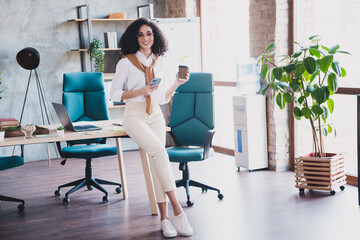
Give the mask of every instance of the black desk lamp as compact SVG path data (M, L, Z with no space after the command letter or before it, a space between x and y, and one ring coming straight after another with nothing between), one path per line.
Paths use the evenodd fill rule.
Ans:
M43 124L45 125L46 123L45 124L44 112L46 115L47 120L47 124L49 124L50 124L49 114L48 110L49 108L47 104L47 99L40 78L37 68L39 65L40 61L40 57L39 53L36 49L31 47L27 47L18 52L16 59L19 65L23 68L30 71L25 95L22 109L21 116L19 122L20 126L22 119L25 105L28 93L29 86L31 78L32 71L34 70L36 79L36 83L40 105L41 112ZM50 116L53 122L55 121L53 119L50 113Z

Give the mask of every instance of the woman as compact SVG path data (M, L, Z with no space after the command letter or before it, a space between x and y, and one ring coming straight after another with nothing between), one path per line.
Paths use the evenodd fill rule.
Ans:
M157 25L145 18L139 18L128 27L122 36L120 42L121 51L124 56L118 63L110 92L110 96L113 101L117 101L126 100L126 106L123 118L123 123L124 131L148 154L155 191L157 201L160 212L161 222L161 227L164 237L175 237L178 233L184 236L192 236L193 230L188 222L187 218L180 205L175 194L175 181L165 147L166 132L165 129L165 121L159 104L163 104L168 102L178 86L184 83L189 79L189 72L186 77L186 81L179 80L178 76L177 78L168 88L164 87L168 85L165 78L165 63L162 57L167 50L167 42L165 37ZM170 221L166 196L168 197L172 206L174 213L174 227ZM150 82L154 77L163 79L158 85L149 85Z

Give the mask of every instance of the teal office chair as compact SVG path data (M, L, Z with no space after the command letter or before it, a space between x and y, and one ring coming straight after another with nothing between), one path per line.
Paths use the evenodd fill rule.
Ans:
M13 168L20 166L24 164L24 160L23 157L19 156L11 156L9 157L0 157L0 171ZM0 195L0 201L20 202L21 204L18 205L18 209L19 211L23 211L25 207L25 201L20 199Z
M109 118L106 103L102 73L96 72L76 72L72 73L65 73L63 77L63 104L66 108L72 122L87 121L108 120ZM67 146L62 148L60 142L56 143L61 157L66 159L62 163L64 166L67 158L81 158L86 160L85 177L81 179L59 186L55 193L56 197L61 195L61 188L66 187L75 186L67 192L63 200L63 204L68 204L70 200L69 195L85 186L91 191L94 187L104 193L103 202L108 202L108 192L99 184L119 186L115 189L117 193L121 193L121 184L101 179L93 178L92 173L92 159L113 155L117 155L117 147L106 144L106 138L96 138L98 139L83 140L67 142Z
M212 155L213 151L211 145L214 132L214 116L213 83L212 74L206 73L191 73L189 81L179 87L174 95L170 120L169 125L172 128L170 133L176 145L167 149L170 161L179 163L179 168L182 172L182 179L176 180L176 187L185 187L187 198L187 205L192 207L193 203L190 199L189 186L193 186L201 188L203 193L209 189L217 191L219 200L223 199L223 195L221 194L219 189L194 181L189 178L189 173L188 162L203 161Z

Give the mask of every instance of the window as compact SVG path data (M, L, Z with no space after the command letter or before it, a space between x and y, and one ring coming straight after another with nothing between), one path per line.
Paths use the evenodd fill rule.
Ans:
M350 52L353 56L337 54L337 59L347 71L347 77L339 79L339 87L360 88L360 83L359 79L360 69L357 65L360 60L360 48L357 46L360 39L360 15L358 14L360 10L360 1L356 0L297 0L295 3L295 41L300 42L304 41L308 36L318 34L324 39L323 45L331 47L339 43L341 50ZM332 134L325 139L325 148L327 152L334 152L343 153L345 157L345 165L347 173L356 175L357 167L357 100L355 95L339 95L334 96L335 106L334 113L329 118L328 122L332 122L335 126L337 135L336 137ZM305 134L311 134L311 131L302 131L296 131L297 147L297 155L305 154L311 151L311 136ZM310 124L306 121L296 121L296 130L303 129Z
M249 5L248 1L229 0L207 0L201 2L202 41L203 57L203 71L213 73L215 84L215 112L216 117L215 121L216 131L214 138L213 144L217 146L229 149L234 149L233 122L232 96L236 94L235 81L236 83L236 65L245 59L249 58ZM227 82L224 87L220 82Z

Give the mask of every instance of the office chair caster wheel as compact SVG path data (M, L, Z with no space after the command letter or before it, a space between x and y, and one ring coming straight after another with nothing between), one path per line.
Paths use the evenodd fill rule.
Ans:
M185 203L187 203L187 207L188 205L189 207L194 205L194 202L193 202L189 200Z
M87 185L87 189L89 190L93 190L93 187L91 185Z
M330 192L331 195L335 195L336 192L333 190L331 191Z
M118 193L121 193L122 191L121 187L118 187L114 190Z
M24 204L19 204L18 206L18 210L21 211L23 211L25 207Z
M66 197L63 199L63 205L67 205L70 201L70 199Z
M205 193L207 192L207 189L206 188L202 188L202 193L206 192Z
M345 186L340 186L340 189L343 191L345 188Z
M218 195L218 199L221 200L222 200L224 196L220 193Z
M104 196L102 200L104 203L109 201L109 200L108 196Z
M61 191L60 190L56 190L54 193L56 197L57 195L57 197L61 195Z

